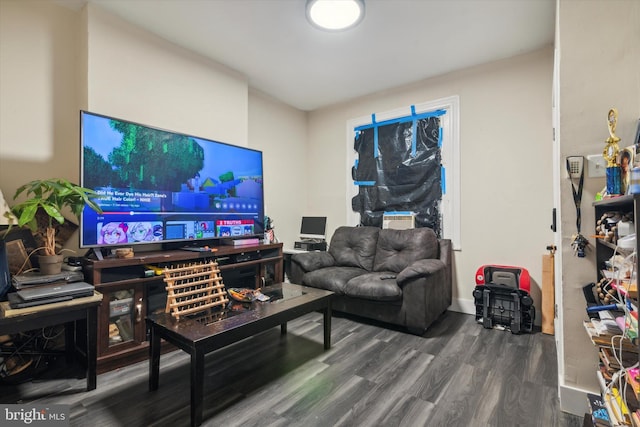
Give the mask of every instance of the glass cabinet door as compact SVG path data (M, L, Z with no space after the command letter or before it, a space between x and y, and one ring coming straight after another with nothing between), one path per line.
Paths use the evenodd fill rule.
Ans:
M135 289L123 289L125 290L114 291L109 294L109 310L108 341L109 347L134 340L135 311L134 306Z

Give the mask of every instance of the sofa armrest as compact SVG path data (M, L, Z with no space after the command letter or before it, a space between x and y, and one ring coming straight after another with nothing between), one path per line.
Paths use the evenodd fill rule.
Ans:
M403 308L405 312L405 321L407 326L412 333L422 334L433 321L450 306L452 301L451 272L451 246L445 244L444 249L440 246L440 259L427 259L419 260L410 265L399 273L396 278L398 285L402 288L403 296Z
M291 260L291 277L288 279L293 283L302 284L302 277L305 273L319 269L334 266L335 262L334 258L327 252L308 252L304 253L300 253L292 255Z
M399 286L402 287L409 281L423 277L431 276L441 271L446 270L446 266L441 259L422 259L414 262L401 271L397 276L396 280Z
M305 272L312 271L322 268L334 266L335 262L333 256L329 252L319 251L317 252L311 252L295 254L292 257L292 262L298 264Z

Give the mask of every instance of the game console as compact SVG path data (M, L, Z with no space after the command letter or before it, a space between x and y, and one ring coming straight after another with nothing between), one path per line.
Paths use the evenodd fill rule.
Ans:
M235 262L238 263L257 260L261 258L259 252L244 252L242 253L236 254L231 258L235 258Z

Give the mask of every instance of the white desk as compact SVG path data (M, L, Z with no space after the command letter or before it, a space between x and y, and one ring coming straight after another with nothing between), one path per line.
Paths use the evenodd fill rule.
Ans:
M291 255L299 253L303 253L307 252L307 251L300 249L284 249L283 252L284 254L288 254Z

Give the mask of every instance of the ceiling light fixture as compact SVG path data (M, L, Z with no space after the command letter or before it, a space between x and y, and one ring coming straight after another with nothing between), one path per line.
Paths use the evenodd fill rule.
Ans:
M365 11L364 0L307 0L306 9L307 18L311 24L323 30L336 31L345 30L354 27L362 21Z

